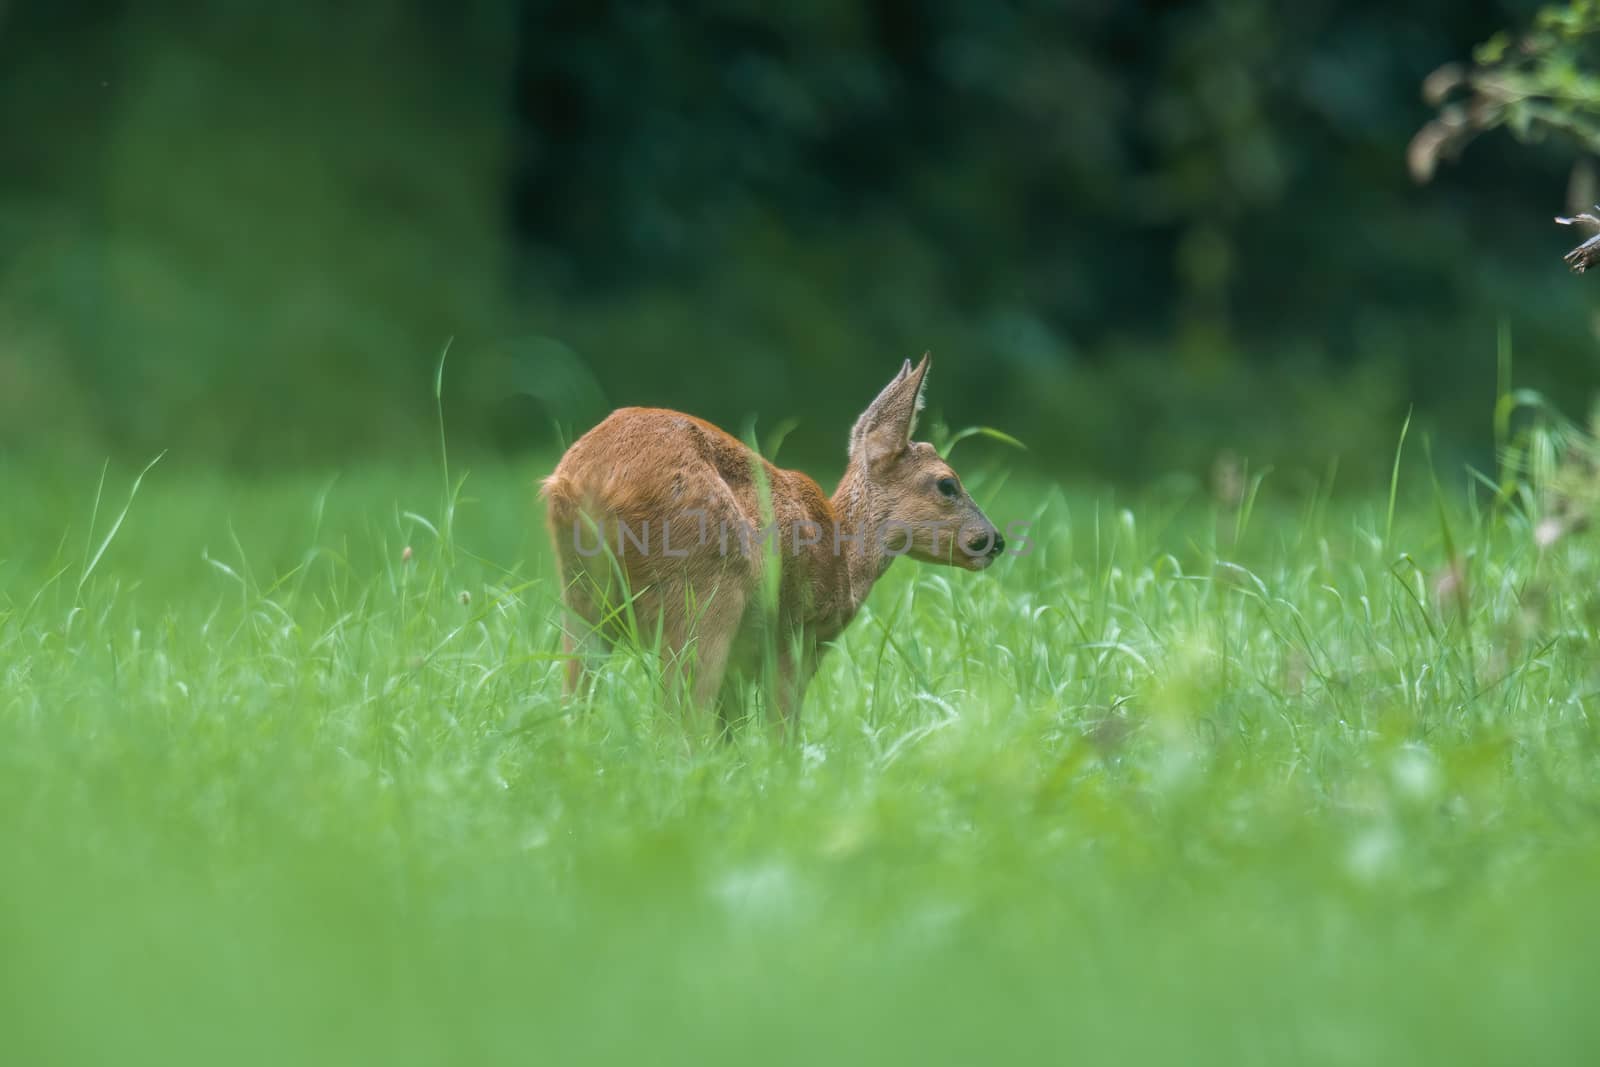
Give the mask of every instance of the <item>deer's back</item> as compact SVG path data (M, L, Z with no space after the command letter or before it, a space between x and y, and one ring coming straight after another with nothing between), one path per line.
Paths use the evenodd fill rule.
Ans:
M667 567L709 568L715 555L717 571L725 572L732 556L741 560L737 569L753 569L737 550L740 531L758 531L775 521L785 541L796 523L813 522L826 529L831 523L831 510L825 495L810 477L773 466L727 432L697 417L666 409L624 408L612 413L570 447L544 485L557 547L566 555L563 540L574 537L573 523L583 514L601 523L620 521L635 531L648 527L652 538L650 550L640 553L624 539L624 562L632 576L650 578ZM770 486L771 514L764 521L757 470ZM662 552L660 532L669 525L672 550L689 552L688 560Z
M623 408L614 412L576 441L567 451L544 487L551 500L575 504L592 514L639 520L658 520L680 510L708 505L723 509L733 506L741 515L746 498L754 501L753 453L737 439L704 420L678 412L649 408Z

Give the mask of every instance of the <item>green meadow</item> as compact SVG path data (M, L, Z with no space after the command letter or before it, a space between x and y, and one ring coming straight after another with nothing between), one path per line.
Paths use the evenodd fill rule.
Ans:
M1458 1067L1600 1063L1600 443L1600 173L1600 0L1107 3L549 3L0 3L0 297L0 1067L229 1067L652 1064L1170 1067ZM924 429L1009 545L982 573L897 561L823 660L797 719L777 724L756 685L726 731L664 685L648 617L578 701L565 700L561 591L537 489L571 441L621 406L698 415L834 488L863 406L931 348ZM659 501L696 488L691 468L657 461Z
M1233 469L1216 485L1175 477L1128 491L1054 484L980 439L955 449L973 494L996 521L1030 520L1030 547L980 575L898 562L820 669L796 731L782 739L760 713L725 739L667 713L650 657L619 650L584 705L561 703L557 586L534 487L555 456L457 469L371 467L251 480L162 463L139 470L0 458L0 1059L17 1065L130 1063L1017 1062L1283 1064L1583 1062L1599 1040L1600 888L1600 547L1580 519L1592 473L1576 430L1543 425L1505 442L1503 473L1444 469L1416 438L1399 447L1392 482L1357 485Z

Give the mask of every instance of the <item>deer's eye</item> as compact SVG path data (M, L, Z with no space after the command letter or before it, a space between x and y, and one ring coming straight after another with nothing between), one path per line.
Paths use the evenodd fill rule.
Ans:
M947 499L955 499L959 494L959 488L955 479L950 477L945 477L938 480L936 487L939 493Z

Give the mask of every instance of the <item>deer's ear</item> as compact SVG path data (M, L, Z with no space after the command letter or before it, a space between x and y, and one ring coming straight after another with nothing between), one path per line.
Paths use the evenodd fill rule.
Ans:
M915 368L907 359L899 373L883 390L856 422L850 436L850 457L871 466L895 458L907 447L914 431L918 414L923 406L923 389L930 362L930 354L925 354Z

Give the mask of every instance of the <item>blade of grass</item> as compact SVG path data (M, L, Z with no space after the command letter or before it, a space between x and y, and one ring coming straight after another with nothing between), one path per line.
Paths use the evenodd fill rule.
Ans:
M1412 409L1408 408L1407 414L1402 426L1395 454L1390 480L1383 546L1385 557L1390 553L1393 525L1397 496L1398 483L1404 446L1412 416Z
M165 455L164 450L148 463L135 478L131 486L127 502L119 513L91 558L85 564L78 580L76 589L79 594L112 543L128 514L144 478L149 472ZM104 469L102 473L101 489L97 489L94 514L98 513L99 503L104 480Z

